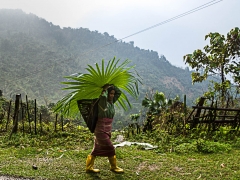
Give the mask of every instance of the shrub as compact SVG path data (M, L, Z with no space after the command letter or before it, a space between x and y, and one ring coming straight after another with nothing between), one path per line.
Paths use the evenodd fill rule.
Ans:
M225 144L217 142L207 141L200 139L196 141L196 145L197 149L198 152L207 153L215 153L219 152L230 151L232 149L230 144Z

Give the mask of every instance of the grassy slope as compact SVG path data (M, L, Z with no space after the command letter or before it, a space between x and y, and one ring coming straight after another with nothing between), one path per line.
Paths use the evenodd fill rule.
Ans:
M240 150L235 148L229 152L215 153L211 154L191 153L180 154L174 153L161 153L157 150L145 150L138 146L120 147L116 149L118 160L118 165L126 170L124 174L115 174L109 170L109 164L106 158L100 157L95 160L95 167L102 171L98 174L85 174L85 163L87 155L91 152L92 146L92 135L81 130L77 133L71 133L51 134L51 136L43 136L31 137L28 135L21 136L17 135L9 139L8 135L0 136L1 145L0 154L0 175L5 175L27 177L37 179L124 179L238 179L240 176L240 169L239 165L240 157ZM31 165L35 165L39 168L35 171ZM113 140L115 138L113 133Z

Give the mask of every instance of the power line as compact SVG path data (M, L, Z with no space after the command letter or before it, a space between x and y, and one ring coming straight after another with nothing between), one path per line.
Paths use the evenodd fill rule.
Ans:
M156 27L167 23L180 18L193 13L205 8L206 8L222 1L224 0L213 0L200 6L191 10L181 14L169 19L157 24L142 30L130 35L125 37L119 40L122 40L138 34L154 28ZM213 1L218 1L216 2ZM210 4L211 3L213 4Z
M224 0L213 0L200 6L198 6L198 7L186 12L174 17L157 24L142 30L132 34L120 39L116 40L112 42L96 48L87 52L86 54L92 52L90 51L94 51L110 45L123 40L125 39L141 33L148 30L152 29L156 27L167 23L180 18L195 12L208 7L220 2ZM218 2L213 2L216 1ZM211 3L213 4L210 4Z
M213 0L209 2L195 8L181 14L169 19L154 25L142 30L127 36L123 38L119 39L107 44L98 47L93 49L86 52L84 52L80 55L85 55L93 51L95 51L103 48L110 45L128 38L141 33L149 30L159 26L170 22L188 15L193 13L211 6L220 2L224 0ZM27 77L31 75L36 74L40 72L42 72L50 68L52 68L55 66L53 65L47 68L38 70L27 74L25 75L16 77L15 80L19 80ZM57 62L54 63L60 65L60 63L65 62L67 61L65 60Z

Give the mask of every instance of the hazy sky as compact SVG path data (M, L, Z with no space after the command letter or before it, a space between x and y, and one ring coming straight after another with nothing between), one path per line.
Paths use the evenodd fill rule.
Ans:
M210 0L0 0L0 9L21 9L27 13L32 13L50 22L61 27L79 28L80 27L87 28L92 31L96 30L101 33L106 32L118 39L121 39L155 25L165 21L212 1ZM142 49L147 49L157 51L159 55L163 54L173 65L184 67L183 58L185 54L191 53L196 49L201 49L209 42L204 40L205 35L211 32L218 32L225 35L234 27L240 27L240 0L215 0L216 4L203 9L178 19L174 20L125 39L125 42L134 41L134 45Z

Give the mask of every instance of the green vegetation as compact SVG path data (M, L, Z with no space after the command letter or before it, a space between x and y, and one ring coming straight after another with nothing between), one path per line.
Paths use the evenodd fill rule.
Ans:
M31 177L37 179L134 179L223 179L237 179L240 175L240 170L238 163L240 159L240 140L237 136L226 135L217 138L217 134L211 136L204 134L208 136L201 135L202 138L198 138L197 134L187 137L181 136L175 137L167 134L166 132L160 131L133 136L124 139L129 141L150 143L159 147L151 150L145 150L143 146L137 145L118 147L116 150L119 166L124 168L125 174L115 174L109 170L109 164L106 158L97 158L94 165L102 171L98 174L89 174L85 173L85 163L87 155L91 152L93 141L93 136L84 127L72 128L63 132L50 133L44 136L24 135L20 133L15 135L10 140L8 134L1 134L0 138L1 144L0 156L1 168L1 174L18 177ZM112 140L115 140L118 134L124 135L124 132L113 132Z
M0 92L0 174L17 177L25 177L39 179L137 179L239 179L240 175L239 161L240 157L239 115L227 114L221 110L218 115L215 108L239 108L239 86L232 89L225 77L229 72L233 73L234 83L239 84L239 28L232 29L226 39L218 33L209 33L211 45L204 48L207 53L197 50L191 55L186 56L186 62L198 72L192 72L192 82L202 82L212 73L220 72L221 83L217 80L212 82L214 86L201 93L209 100L202 104L212 108L196 117L208 115L212 119L208 125L199 123L191 127L191 123L185 120L193 109L188 107L184 97L184 103L180 102L179 94L188 94L188 98L198 96L202 84L197 86L189 86L190 72L173 66L163 56L159 58L157 52L142 50L134 46L134 43L117 42L104 51L99 51L89 54L88 58L83 57L84 52L117 40L106 33L102 34L84 29L61 28L33 15L27 15L20 11L0 10L0 39L1 77L5 81L0 81L0 86L6 94L10 95L18 88L20 92L33 95L31 98L44 96L45 105L36 106L36 101L27 100L18 104L8 100ZM89 174L85 172L85 161L93 146L93 135L85 126L81 117L76 117L72 119L65 119L52 112L53 99L59 100L63 93L59 91L63 76L76 72L84 71L86 64L90 64L100 57L104 59L112 59L112 54L121 59L130 59L145 82L146 87L139 88L142 96L138 99L142 102L140 106L135 106L130 117L118 112L115 117L114 125L117 130L112 133L113 142L121 136L126 141L152 144L155 147L147 151L144 146L137 145L118 147L116 151L119 166L124 168L124 174L116 174L110 171L107 158L97 158L95 165L102 172L98 174ZM217 127L210 128L217 116L223 118L225 123L219 123ZM234 117L232 123L226 122L224 117ZM14 79L25 79L12 83ZM130 92L135 93L130 85ZM147 90L151 92L143 96ZM46 73L42 73L45 68L47 69ZM53 96L49 101L48 96ZM133 102L129 97L128 102ZM149 67L146 69L146 61ZM36 74L36 70L42 72ZM15 132L10 130L16 128ZM71 82L67 84L76 84Z
M214 82L213 88L215 92L220 92L223 99L226 95L227 91L231 85L231 79L228 77L232 77L234 83L239 86L240 81L239 76L240 69L239 65L240 47L240 29L236 27L229 32L226 37L218 33L210 33L206 35L205 39L210 38L210 45L206 45L204 48L205 53L201 49L196 50L191 54L184 56L184 60L191 68L195 70L192 74L192 83L201 82L205 80L210 76L220 77L220 82Z
M101 64L102 58L106 62L114 57L121 60L121 63L127 59L131 60L130 66L136 65L136 70L143 80L143 85L139 87L140 97L138 102L129 96L129 101L141 104L141 100L148 89L159 90L171 97L178 95L188 94L187 101L189 105L207 88L207 83L191 85L191 72L187 69L178 68L170 64L164 56L160 56L156 51L141 49L135 46L133 42L122 42L107 33L100 33L96 31L91 31L82 27L75 29L67 27L62 28L32 14L27 14L19 10L0 10L0 83L0 89L6 97L14 98L14 94L20 93L23 97L27 94L30 99L37 99L40 105L47 105L52 102L55 103L70 92L61 90L65 87L59 83L65 81L64 77L79 73L86 73L87 64L93 65L96 63Z
M85 163L87 155L91 152L93 145L93 136L87 128L79 125L79 120L72 120L64 122L63 130L61 127L61 122L55 123L53 115L48 110L45 114L48 118L41 124L37 120L37 135L33 131L29 134L29 127L26 123L23 130L23 123L19 123L19 131L10 137L9 131L5 132L6 118L1 122L0 127L1 132L0 134L1 150L0 154L1 170L0 174L5 175L19 177L25 177L37 179L110 179L198 179L237 179L240 174L240 169L238 165L240 150L240 144L239 131L233 131L226 126L216 131L207 131L203 125L190 130L188 123L184 128L183 113L177 106L170 106L170 102L174 103L176 99L167 99L162 92L157 92L152 95L153 99L144 99L143 103L146 107L146 114L152 113L152 129L147 128L145 132L143 130L146 126L139 126L141 130L131 127L126 127L122 130L118 129L112 133L112 139L115 145L115 141L119 135L123 136L125 141L148 143L157 147L147 151L144 146L138 145L119 147L116 150L119 166L124 168L125 173L120 175L114 173L109 170L109 164L106 158L98 157L95 162L95 167L102 171L98 174L87 174L85 171ZM136 114L131 116L132 120L136 122L141 115ZM13 128L12 123L9 123L9 129ZM157 113L156 107L161 107ZM34 127L33 121L30 126ZM46 111L45 107L40 109Z

